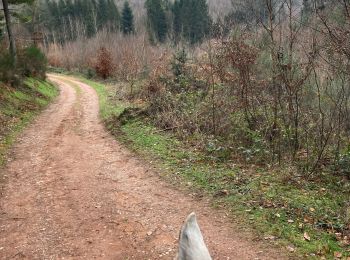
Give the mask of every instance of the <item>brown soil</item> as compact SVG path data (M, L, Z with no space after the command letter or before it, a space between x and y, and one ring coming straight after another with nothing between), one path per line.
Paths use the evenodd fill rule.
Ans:
M6 182L3 187L0 208L0 259L172 259L176 253L178 234L183 221L190 212L195 211L209 249L214 259L282 259L281 254L265 246L260 242L254 242L253 237L239 231L224 213L210 208L208 199L199 199L175 189L161 180L151 167L123 147L106 132L98 117L98 97L92 88L80 82L70 83L73 79L50 75L50 79L58 84L61 92L59 98L46 110L24 132L13 149L8 163L2 174L6 176Z

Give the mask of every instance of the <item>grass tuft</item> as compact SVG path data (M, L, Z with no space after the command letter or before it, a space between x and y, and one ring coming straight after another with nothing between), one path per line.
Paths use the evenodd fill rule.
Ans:
M28 78L25 82L23 86L16 88L11 88L0 83L0 126L1 124L0 133L0 168L4 165L6 154L9 148L13 143L19 132L31 121L33 117L49 103L58 93L57 88L47 82L31 78Z

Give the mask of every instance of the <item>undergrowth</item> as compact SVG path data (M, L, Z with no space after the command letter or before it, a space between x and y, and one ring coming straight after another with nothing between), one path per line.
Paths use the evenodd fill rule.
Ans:
M47 82L38 80L33 78L28 78L24 83L24 84L15 88L9 87L0 82L0 157L0 168L5 163L5 156L9 148L12 144L19 132L30 122L32 118L50 102L58 93L57 88Z
M350 189L349 182L340 177L319 173L322 178L314 179L307 179L303 176L299 176L295 169L286 167L280 168L268 168L255 165L241 165L229 160L222 161L202 153L179 141L172 134L154 127L146 117L123 119L123 123L116 120L130 104L116 100L115 88L84 79L83 81L96 89L100 99L101 118L106 122L107 126L116 137L128 146L150 160L154 161L163 170L165 177L175 183L184 185L212 196L214 202L226 207L228 211L232 211L232 217L251 227L259 233L262 238L272 243L285 246L291 255L295 257L326 258L346 258L350 255L349 236L350 211L349 206Z

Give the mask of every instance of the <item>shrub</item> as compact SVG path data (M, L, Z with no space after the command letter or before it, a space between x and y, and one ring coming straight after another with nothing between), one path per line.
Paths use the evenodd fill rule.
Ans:
M95 77L96 75L96 73L93 69L89 68L88 67L86 75L88 79L91 79Z
M47 63L47 59L43 52L37 47L33 45L32 45L20 51L18 65L19 69L20 69L23 76L30 77L30 76L37 77L43 79L45 79L46 75Z
M180 51L178 51L175 55L174 53L173 59L171 63L172 71L175 77L177 78L181 76L185 73L185 67L188 57L187 59L187 54L184 49Z
M4 48L0 53L0 81L7 83L13 86L20 86L23 77L35 77L45 79L47 66L47 61L46 56L42 53L40 49L35 46L30 46L23 49L18 49L18 61L15 67L14 61L9 52Z
M5 51L1 51L3 52L0 52L0 81L7 83L11 83L12 79L13 80L15 73L14 68L14 64L13 59L9 53L10 52Z
M337 167L338 171L343 175L350 179L350 147L348 147L346 151L344 153L340 154Z
M105 47L101 47L98 52L98 55L97 60L95 65L95 69L98 76L104 79L106 79L112 75L113 68L113 64L111 52L106 49Z

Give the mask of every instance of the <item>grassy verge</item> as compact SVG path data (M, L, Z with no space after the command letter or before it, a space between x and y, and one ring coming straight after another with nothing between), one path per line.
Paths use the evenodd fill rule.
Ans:
M25 81L23 86L16 88L11 88L4 85L0 82L0 126L1 124L0 133L0 168L5 163L5 156L8 149L12 144L18 134L31 120L37 113L41 110L58 94L58 90L52 85L46 82L30 78Z
M267 171L258 168L248 169L234 165L210 161L203 155L190 150L170 135L160 134L155 128L140 121L134 120L121 126L120 130L123 134L120 138L135 150L148 157L155 158L162 168L167 169L169 179L209 193L215 201L223 205L243 222L258 231L263 238L283 245L296 255L313 256L325 256L331 258L336 254L344 256L349 255L347 251L349 247L341 244L347 242L336 236L344 228L345 222L340 216L344 209L344 203L348 202L349 192L342 191L343 183L324 184L320 186L300 180L299 186L283 177L283 173L279 171Z
M100 109L100 116L102 120L107 121L112 118L119 116L129 105L128 103L119 101L115 99L115 92L112 91L112 89L107 89L105 85L80 77L80 80L85 83L93 87L96 91L99 97Z
M273 244L283 245L291 255L297 258L340 258L347 259L350 254L349 240L350 208L349 209L350 187L349 181L333 176L325 175L317 181L306 180L296 175L292 169L266 169L255 166L237 165L233 162L221 162L213 159L204 154L194 150L179 141L172 135L159 130L144 119L133 118L121 125L114 120L129 104L116 100L114 93L115 89L87 80L83 81L95 88L100 98L101 117L112 132L117 133L116 137L149 160L156 161L157 165L164 170L164 176L175 183L179 183L203 192L213 197L213 202L226 207L228 211L232 212L232 216L246 226L251 227L259 233L262 239L266 240Z

